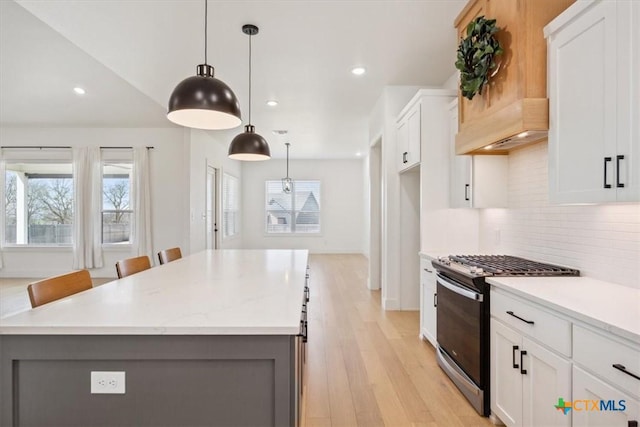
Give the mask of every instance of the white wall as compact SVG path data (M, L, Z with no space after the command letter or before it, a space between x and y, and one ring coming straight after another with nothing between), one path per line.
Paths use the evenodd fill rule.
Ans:
M228 159L228 132L205 131L192 129L188 131L190 133L188 181L184 188L189 188L189 196L188 233L189 243L186 247L193 253L204 250L206 246L205 220L204 216L206 208L206 187L207 165L218 169L218 194L221 194L221 188L223 173L229 173L240 180L239 188L241 188L241 166L239 161ZM220 238L220 248L238 248L242 246L242 227L239 234L226 239ZM219 235L222 236L221 224L218 224ZM221 218L220 211L217 218Z
M400 271L401 267L400 248L400 180L398 172L396 142L396 119L401 110L420 88L416 86L386 86L369 116L369 139L371 146L380 139L381 143L382 216L381 248L381 272L382 304L385 309L392 310L400 309ZM372 237L371 242L378 241Z
M359 159L355 160L290 160L290 175L293 179L321 181L321 236L269 236L265 234L265 180L280 180L286 173L286 161L273 159L265 162L247 162L242 165L242 218L243 248L307 248L313 253L361 253L364 240L364 227L362 215L364 208L363 161Z
M505 253L565 265L579 269L582 275L640 289L640 203L562 206L550 205L548 200L547 143L542 142L511 152L509 159L508 209L489 209L481 211L481 227L480 244L483 253ZM499 233L500 241L496 241Z
M165 248L185 245L184 219L187 214L188 194L184 190L184 163L183 158L188 142L187 134L182 129L168 128L141 129L134 128L1 128L0 133L1 145L12 146L18 145L47 146L155 146L150 152L153 253ZM5 248L2 254L4 266L0 271L0 277L44 277L69 271L72 266L72 248L54 248L46 249L24 248ZM104 253L104 268L90 271L93 277L116 277L115 262L133 255L129 249L107 249Z

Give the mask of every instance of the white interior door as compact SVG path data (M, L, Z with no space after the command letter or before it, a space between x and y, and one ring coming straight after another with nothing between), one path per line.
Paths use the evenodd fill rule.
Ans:
M205 217L206 249L218 249L218 193L217 189L218 185L218 170L210 166L207 166L206 187L206 202Z

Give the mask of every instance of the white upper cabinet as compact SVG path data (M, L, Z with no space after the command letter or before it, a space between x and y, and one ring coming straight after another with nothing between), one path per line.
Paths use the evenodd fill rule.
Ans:
M403 171L420 164L421 146L421 104L419 99L399 118L397 123L398 151L398 170Z
M455 148L455 138L458 128L458 99L449 104L450 152L450 208L494 208L507 207L508 156L504 155L487 156L483 155L456 155Z
M640 200L640 100L640 2L620 0L586 0L577 2L551 22L545 29L548 45L548 85L550 108L549 160L550 202L555 203L598 203Z

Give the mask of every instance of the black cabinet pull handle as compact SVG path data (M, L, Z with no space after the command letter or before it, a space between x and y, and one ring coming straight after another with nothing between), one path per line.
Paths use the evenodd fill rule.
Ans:
M534 323L534 321L523 319L525 318L520 317L512 312L514 311L506 311L506 313L528 324L533 325Z
M525 368L524 370L523 360L523 356L527 355L527 351L521 351L520 354L520 367L521 365L520 372L521 374L525 375L527 374L527 370Z
M468 191L470 187L470 185L469 184L465 184L465 201L469 201L470 199L469 200L469 195Z
M408 162L407 158L408 152L404 152L403 155L403 164Z
M613 160L612 159L611 157L604 157L604 188L606 189L611 188L611 185L607 183L607 163Z
M640 376L637 375L627 370L625 366L620 364L613 364L612 367L636 379L640 380Z
M512 349L512 364L514 369L518 369L519 367L519 366L516 362L516 357L515 353L519 348L519 346L513 346Z
M434 293L433 296L433 306L436 307L437 307L437 293Z
M432 270L427 269L429 268L424 268L424 272L425 271L429 273L432 273Z
M636 420L632 420L628 421L628 427L638 427L638 421Z
M619 188L624 188L625 184L620 182L620 160L624 160L624 155L617 155L616 158L616 187Z
M301 323L300 332L297 336L301 337L303 343L307 343L308 341L308 322L305 320L301 320L300 325Z

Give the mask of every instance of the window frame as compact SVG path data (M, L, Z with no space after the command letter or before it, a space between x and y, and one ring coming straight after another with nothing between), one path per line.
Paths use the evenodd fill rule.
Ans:
M133 187L134 183L134 179L133 168L134 164L133 157L133 150L128 149L101 149L100 158L100 187L101 191L100 220L100 243L103 249L116 249L120 248L128 250L132 247L133 241L133 231L135 226L134 193ZM131 172L129 175L129 209L119 211L112 209L104 210L104 182L105 176L104 169L107 164L116 164L118 163L131 165ZM108 242L104 242L104 213L126 212L130 214L130 224L129 239L126 243Z
M220 220L222 233L221 234L222 241L231 240L240 236L241 230L241 226L240 219L241 215L240 202L240 179L233 174L223 171L222 175L220 203L220 212L221 216ZM225 190L225 185L227 182L231 183L231 182L235 183L236 196L235 194L236 205L235 209L227 209L227 193ZM234 234L227 234L227 229L226 224L225 215L226 211L234 213Z
M318 201L319 202L318 223L319 230L316 232L304 232L294 231L295 226L291 227L289 232L269 232L267 219L268 217L267 201L268 187L270 182L276 182L282 187L282 179L267 179L265 182L263 205L264 213L263 232L265 237L323 237L323 220L322 181L319 179L306 179L292 180L292 185L291 198L295 197L296 182L313 182L318 184ZM292 206L291 217L295 217L295 199L291 205ZM292 223L293 226L296 223Z
M75 226L76 216L74 199L76 190L73 181L74 172L73 167L73 161L70 150L46 149L42 149L35 153L31 151L16 150L5 158L0 171L3 174L1 182L2 184L0 206L3 210L0 219L0 226L2 229L0 232L0 246L4 250L30 250L53 249L57 250L68 251L73 249L73 229ZM71 226L71 239L69 243L18 243L8 242L6 230L8 216L7 216L6 193L8 166L13 164L60 165L70 166L71 173L50 172L34 173L32 175L43 175L36 179L47 179L62 178L71 180L71 224L65 224ZM27 241L29 240L27 231Z

